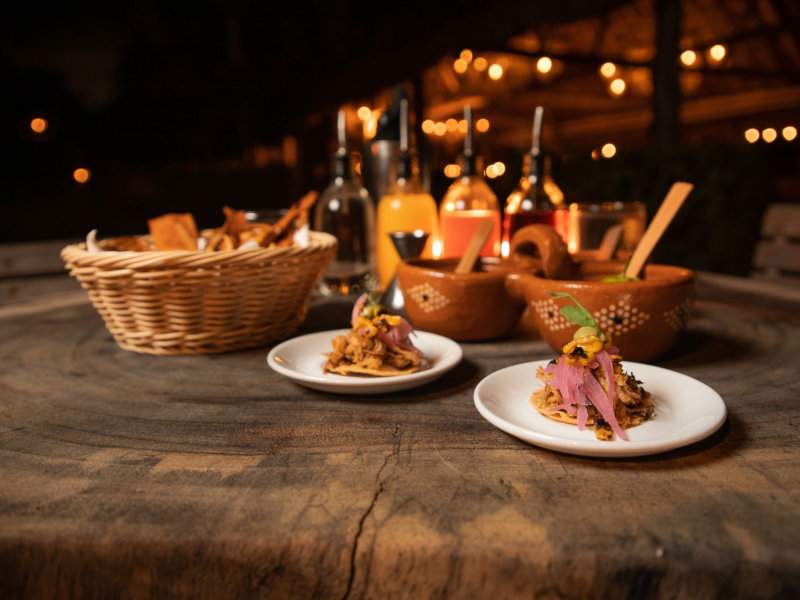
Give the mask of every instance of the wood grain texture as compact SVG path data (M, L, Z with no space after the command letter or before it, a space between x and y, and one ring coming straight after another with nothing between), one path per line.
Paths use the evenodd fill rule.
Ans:
M377 398L339 397L298 388L265 367L265 349L216 356L156 357L119 350L90 306L79 304L0 320L0 556L0 597L385 598L502 598L631 597L755 598L796 597L800 592L800 359L800 320L795 316L797 307L748 302L718 293L700 304L683 344L660 364L702 379L723 394L731 419L715 437L686 449L643 459L605 460L570 457L531 447L493 428L473 409L472 392L477 381L496 369L549 355L543 341L522 341L465 345L465 362L441 381L412 392ZM313 309L309 328L336 328L347 319L348 306Z

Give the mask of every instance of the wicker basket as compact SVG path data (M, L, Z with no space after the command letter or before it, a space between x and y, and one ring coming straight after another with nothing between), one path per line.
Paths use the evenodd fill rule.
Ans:
M290 335L305 318L313 286L336 252L336 239L328 234L312 231L310 246L302 247L226 251L209 253L181 251L112 252L108 251L88 252L83 244L69 245L62 250L61 255L70 273L80 281L117 342L122 348L137 352L161 355L176 355L218 353L263 345Z

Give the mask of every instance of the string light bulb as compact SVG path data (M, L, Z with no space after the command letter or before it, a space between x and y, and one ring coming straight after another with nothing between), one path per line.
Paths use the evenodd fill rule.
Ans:
M427 119L423 121L421 128L424 133L429 135L433 133L435 128L435 121Z
M480 72L485 71L488 66L488 62L486 58L482 57L478 57L474 59L473 65L476 70Z
M758 141L760 137L760 133L758 129L754 128L750 128L745 131L744 136L747 142L752 144Z
M45 132L48 127L48 122L46 118L40 117L34 117L30 122L30 128L33 132L37 134L41 134Z
M459 74L462 74L466 72L468 67L468 63L464 60L459 58L454 61L453 67L455 72Z
M436 122L434 126L434 130L433 131L435 135L440 136L440 137L445 135L447 131L447 127L445 123L443 122Z
M357 114L358 118L364 121L368 120L371 115L371 111L369 107L365 106L358 107Z
M446 122L446 127L448 132L453 132L457 131L458 127L458 122L457 120L453 118L449 118Z
M504 71L502 66L494 62L488 69L488 73L489 77L493 80L499 80L503 75Z
M80 184L84 184L88 182L91 177L91 173L89 169L82 167L78 167L73 172L73 178L76 182Z
M680 60L685 66L690 67L694 66L697 62L698 57L696 52L692 50L684 50L680 55Z
M761 133L762 139L767 143L773 143L777 138L777 131L772 127L764 129Z
M461 51L460 55L460 59L468 63L472 61L473 59L473 52L469 49L465 49Z
M547 56L542 56L537 60L536 67L537 71L542 74L548 74L552 69L553 63L551 58Z
M609 89L612 94L616 96L620 96L625 93L627 86L626 82L620 78L616 78L611 81L609 85Z
M616 155L617 150L616 147L613 143L605 143L601 148L601 153L604 158L609 159Z
M477 131L483 133L487 132L490 128L490 123L488 119L484 118L480 118L475 122L475 127Z
M793 126L787 126L782 129L782 135L785 141L792 141L796 139L797 135L797 128Z
M708 49L707 53L710 61L718 63L724 60L727 54L727 48L722 44L715 44Z
M458 164L453 163L447 164L444 168L444 175L449 178L454 178L458 177L461 173L461 168Z
M613 78L617 73L617 67L614 63L610 62L606 62L601 65L599 71L601 76L607 79Z

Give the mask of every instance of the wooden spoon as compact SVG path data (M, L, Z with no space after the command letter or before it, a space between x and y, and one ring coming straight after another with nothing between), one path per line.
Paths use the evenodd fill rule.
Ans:
M479 254L490 234L494 226L492 222L488 220L481 220L464 254L460 260L455 270L456 274L470 273L473 269Z
M624 272L625 278L636 278L658 242L689 194L693 188L692 184L685 182L676 182L671 187L650 225L635 250Z
M600 246L596 252L594 259L600 261L606 261L611 260L617 248L623 232L623 225L615 225L606 230Z

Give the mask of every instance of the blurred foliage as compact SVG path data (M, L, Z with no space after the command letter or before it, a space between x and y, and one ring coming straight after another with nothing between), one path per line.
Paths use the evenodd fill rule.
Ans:
M655 262L681 265L695 269L742 275L750 273L754 247L760 236L761 219L766 207L775 197L775 188L768 155L750 145L707 145L685 146L667 151L652 147L626 153L620 152L612 159L569 159L562 161L556 179L564 189L569 201L588 202L621 201L641 201L647 206L648 222L654 214L672 183L681 180L693 183L695 188L662 239L654 254Z

